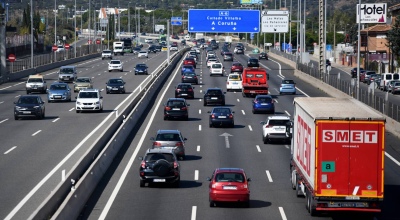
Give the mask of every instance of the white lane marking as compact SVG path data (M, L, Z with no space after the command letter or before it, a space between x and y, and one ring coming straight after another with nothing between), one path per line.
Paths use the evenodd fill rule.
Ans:
M261 150L259 146L260 145L256 145L256 147L259 153L260 151L261 153Z
M19 84L24 84L26 82L19 82L21 83L17 83L12 86L14 86L21 85Z
M245 114L244 110L241 110L242 114L245 115Z
M68 111L72 111L76 108L73 108Z
M280 77L282 79L284 79L284 77L280 75L277 76Z
M62 169L61 175L62 179L61 179L63 183L65 181L66 177L65 168L63 171Z
M283 220L287 220L287 218L283 209L283 207L279 207L279 211L281 215L282 219Z
M201 131L202 127L203 126L199 125L199 131Z
M0 90L5 90L12 87L13 86L8 86L6 87L5 87L1 89Z
M192 206L191 220L196 220L196 218L197 206Z
M16 146L14 146L5 152L4 153L5 155L9 153L16 148L18 147Z
M201 97L199 100L200 101L202 101Z
M269 182L273 182L272 178L269 171L267 169L266 172Z
M14 97L17 98L21 95L17 95L17 96Z
M278 100L274 99L275 104L276 103L279 103Z
M285 145L285 148L289 149L289 145Z
M0 104L4 103L4 101L1 101Z
M142 135L135 150L132 155L127 164L117 183L102 212L98 219L100 220L104 220L106 217L123 183L132 166L135 159L146 137L146 135ZM143 133L143 134L147 134L158 111L157 111L161 104L168 89L173 81L173 80L177 74L179 68L177 68L174 75L167 85L155 107L148 123Z
M52 121L53 122L55 122L59 120L61 118L57 118Z
M200 149L200 145L197 146L197 150L199 153Z
M1 121L0 120L0 124L8 120L9 119L5 119Z
M252 125L248 125L250 131L253 131L252 127L250 126Z
M195 170L194 176L194 180L198 180L199 175L199 171L197 170Z
M396 159L386 152L385 151L385 155L395 163L399 166L400 166L400 162L396 160Z
M199 109L199 114L201 114L201 109Z
M101 91L104 91L104 89L101 89Z
M202 85L201 85L198 87L202 88Z
M237 102L240 102L239 98L238 100L237 98Z
M41 132L43 130L38 130L38 131L32 134L32 136L34 136Z
M285 110L285 113L289 116L291 116L288 111Z

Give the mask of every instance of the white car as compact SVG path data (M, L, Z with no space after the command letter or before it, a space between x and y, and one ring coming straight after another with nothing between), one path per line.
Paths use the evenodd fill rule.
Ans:
M175 45L170 45L170 51L177 51L178 49L179 48Z
M103 109L103 102L101 94L99 90L97 89L82 89L84 90L80 90L78 95L76 98L76 105L75 110L76 108L76 113L79 113L83 111L96 111L101 112Z
M262 136L264 144L266 144L272 140L276 140L291 141L289 140L291 139L286 136L286 127L287 123L290 123L290 117L286 116L269 116L265 121L259 122L262 126Z
M140 51L138 54L138 58L139 58L143 57L148 58L148 52L146 51Z
M64 52L65 50L65 49L63 45L58 45L57 48L56 52Z
M197 54L201 54L199 53L201 52L199 47L193 47L192 50L194 50Z
M108 71L110 72L114 70L120 70L118 71L123 72L123 62L122 62L119 60L111 60L108 65Z
M151 39L145 39L145 43L153 43L153 40Z
M242 90L242 82L241 75L237 73L232 73L228 75L226 86L227 87L227 91L234 90Z
M207 67L210 68L212 64L218 62L216 58L211 58L207 60Z
M213 63L210 68L210 76L215 75L219 75L223 76L224 74L224 68L222 64L223 63L219 63L220 62L216 63Z

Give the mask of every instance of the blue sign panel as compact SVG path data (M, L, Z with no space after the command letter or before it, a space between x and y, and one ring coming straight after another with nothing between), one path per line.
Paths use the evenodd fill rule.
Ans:
M259 33L260 27L260 11L256 10L240 10L218 9L192 9L188 11L188 32L203 32L226 33Z
M253 40L254 38L254 33L251 33L250 35L250 39Z
M332 51L332 45L328 44L326 46L326 51Z
M264 2L261 0L240 0L240 4L261 4Z
M171 17L171 25L182 25L182 17Z

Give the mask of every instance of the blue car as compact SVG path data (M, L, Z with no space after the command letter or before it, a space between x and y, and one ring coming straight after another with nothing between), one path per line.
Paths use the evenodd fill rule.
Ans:
M135 75L142 74L148 75L148 68L146 64L137 64L135 68Z
M279 93L281 94L285 93L296 94L296 90L295 83L293 80L287 79L283 79L280 86Z
M183 74L185 72L195 72L195 69L193 65L182 65L181 74Z
M273 114L275 113L275 107L273 99L270 95L257 95L252 102L252 110L253 114L259 113L261 112L265 112Z
M50 88L47 91L47 95L48 101L49 103L57 101L71 101L71 90L68 85L67 83L60 82L56 82L52 84L51 84Z

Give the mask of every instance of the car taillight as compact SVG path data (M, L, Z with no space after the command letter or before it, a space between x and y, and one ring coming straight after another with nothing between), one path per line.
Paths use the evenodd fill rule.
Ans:
M153 142L153 146L162 146L160 142Z
M182 107L181 110L187 110L187 107Z
M172 107L166 106L165 109L166 110L168 111L172 109L170 108Z
M144 168L145 168L146 163L144 162L146 161L142 161L141 163L141 167Z
M271 128L273 126L271 125L266 125L265 128Z
M194 90L192 89L188 89L189 92L192 92Z
M176 89L177 92L180 92L182 90L180 89ZM184 77L185 76L181 77L184 78Z
M229 82L227 82L227 85L229 85Z
M249 187L247 186L249 185L245 184L244 183L243 188L247 189Z
M271 100L271 103L274 103L274 100Z
M233 117L233 115L231 114L229 114L229 118L232 119Z
M183 143L181 142L177 142L175 145L176 147L183 146Z
M174 168L177 168L178 166L178 164L175 160L173 164Z

